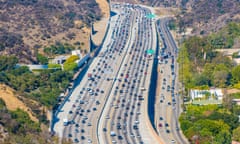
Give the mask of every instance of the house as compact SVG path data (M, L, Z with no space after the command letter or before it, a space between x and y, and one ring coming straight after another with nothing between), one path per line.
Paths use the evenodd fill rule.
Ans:
M72 53L72 55L77 55L79 58L80 60L82 57L82 55L80 50L74 50L70 53Z
M52 61L52 63L57 64L62 64L66 61L69 56L60 55L60 56L55 57Z
M232 102L236 104L236 105L240 105L240 99L232 99Z
M212 88L208 90L200 90L194 89L190 90L190 94L191 100L200 99L206 99L210 100L213 99L218 100L222 100L223 98L223 96L222 89L216 88Z

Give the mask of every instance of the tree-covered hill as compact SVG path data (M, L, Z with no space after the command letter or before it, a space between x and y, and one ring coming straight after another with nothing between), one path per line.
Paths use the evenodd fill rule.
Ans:
M212 86L217 87L225 87L232 86L240 82L239 76L240 72L236 72L240 66L236 66L233 62L229 57L225 56L221 53L216 51L216 49L223 48L231 48L234 44L235 39L239 39L240 35L240 23L229 23L226 27L222 28L219 32L206 36L202 37L194 36L189 38L184 41L180 49L178 61L180 65L180 71L179 69L180 76L180 80L184 82L186 88L189 88L206 85L210 87Z

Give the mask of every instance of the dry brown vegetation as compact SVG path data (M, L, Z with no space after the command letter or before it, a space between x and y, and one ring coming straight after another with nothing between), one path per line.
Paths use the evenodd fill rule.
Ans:
M93 21L100 20L101 16L101 12L95 0L59 0L55 1L43 0L21 0L23 1L15 0L2 0L0 3L0 54L12 54L16 55L20 58L20 62L29 63L35 63L36 61L35 54L36 56L36 51L44 47L53 44L57 41L63 43L67 42L73 45L76 42L80 42L85 44L81 45L81 49L88 48L89 28Z
M33 113L30 108L27 107L22 101L18 99L14 93L15 93L14 90L7 86L3 84L0 84L0 98L3 99L6 104L7 109L8 109L12 111L17 110L18 108L28 113L29 116L33 121L38 122L38 120L34 115L33 117Z
M109 17L109 6L107 0L96 0L97 4L98 3L100 10L101 8L101 12L103 16L104 17Z
M240 12L240 1L230 0L210 0L212 1L204 0L201 0L197 1L192 1L186 4L183 8L182 14L179 15L180 21L180 26L183 27L192 27L193 29L193 34L206 34L218 31L220 29L225 26L228 22L233 21L240 22L239 14Z
M220 29L226 25L227 23L231 21L240 22L240 1L238 0L210 0L212 1L206 0L112 0L115 2L120 2L137 3L144 4L155 7L157 10L157 14L161 16L166 15L170 16L169 15L169 11L170 13L172 8L177 8L182 10L178 12L175 11L174 13L178 20L181 32L189 28L193 29L191 35L207 34L218 31Z

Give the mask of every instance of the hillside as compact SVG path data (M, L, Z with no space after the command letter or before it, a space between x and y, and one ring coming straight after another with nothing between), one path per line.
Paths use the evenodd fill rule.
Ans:
M136 3L145 4L156 8L159 13L165 13L166 9L170 8L169 11L172 8L177 8L182 9L180 13L176 14L177 21L180 27L181 32L185 31L186 32L188 27L189 28L193 31L189 34L195 35L212 33L217 31L231 21L238 22L240 22L240 1L238 0L112 0L115 2L121 2Z
M57 43L55 42L68 43L74 45L75 43L76 48L85 49L88 47L88 36L90 31L89 28L92 22L101 19L101 11L98 5L95 0L50 0L52 1L44 0L1 0L0 3L0 54L11 54L15 55L20 58L20 62L27 63L36 63L36 54L38 50L42 54L42 48Z
M180 19L179 23L181 28L185 27L189 27L193 28L192 34L196 34L206 34L205 35L209 33L216 32L221 28L231 21L240 22L240 1L234 0L210 0L212 1L204 0L200 0L196 1L192 1L186 4L186 5L182 7L182 14L179 15Z

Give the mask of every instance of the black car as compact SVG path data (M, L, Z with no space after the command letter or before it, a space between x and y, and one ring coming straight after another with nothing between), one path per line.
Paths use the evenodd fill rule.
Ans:
M123 138L123 137L119 135L118 138L120 140L124 139Z
M103 131L106 132L108 130L105 128L103 128Z
M74 140L75 143L78 143L79 141L76 137Z

